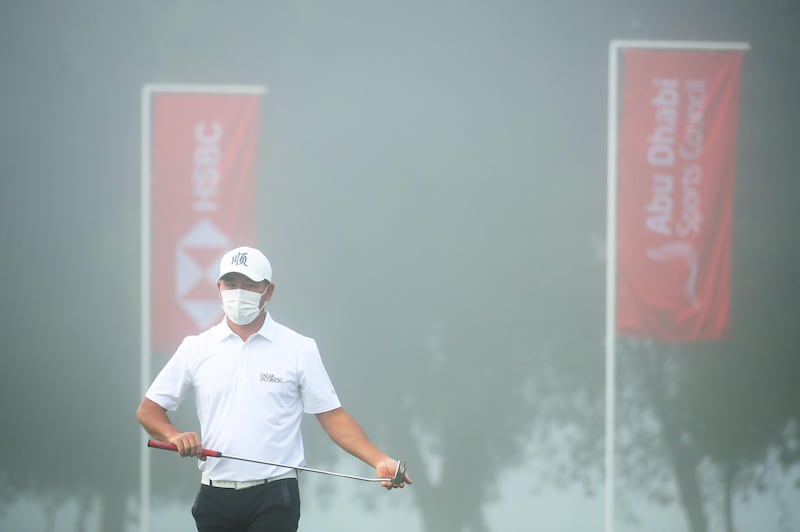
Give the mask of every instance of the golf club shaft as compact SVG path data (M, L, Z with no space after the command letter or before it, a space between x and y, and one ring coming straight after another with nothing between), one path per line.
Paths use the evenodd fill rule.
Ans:
M239 457L221 453L223 452L203 448L201 452L203 456L219 458L224 458L260 464L286 468L333 476L369 482L393 482L392 478L379 478L363 477L328 471L300 466L294 466L271 462ZM178 451L177 445L150 439L147 444L149 447L172 451Z

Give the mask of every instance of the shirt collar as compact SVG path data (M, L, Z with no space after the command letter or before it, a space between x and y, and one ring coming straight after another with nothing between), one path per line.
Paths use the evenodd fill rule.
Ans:
M257 335L261 336L267 340L272 341L274 337L275 327L275 323L268 311L266 314L266 318L260 329L251 335L251 337ZM218 341L222 341L232 336L237 336L230 327L225 316L222 320L216 327L215 336Z

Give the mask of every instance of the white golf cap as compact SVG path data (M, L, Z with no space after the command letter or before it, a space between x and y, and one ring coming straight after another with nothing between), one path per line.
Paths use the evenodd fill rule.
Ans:
M271 283L272 269L269 261L261 251L250 247L240 246L224 254L220 262L220 273L218 279L229 273L239 273L244 275L254 281L259 282L266 280Z

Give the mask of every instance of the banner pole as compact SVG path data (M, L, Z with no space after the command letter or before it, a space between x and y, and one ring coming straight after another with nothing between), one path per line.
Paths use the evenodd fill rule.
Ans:
M613 40L610 45L618 51L623 48L653 49L674 50L694 50L717 51L743 51L750 50L750 45L746 42L727 42L705 41L671 41L649 40Z
M140 335L140 388L142 398L146 392L151 376L150 327L150 258L151 248L150 235L151 197L150 154L151 100L149 87L144 85L141 96L141 107L142 111L141 120L141 173L142 177L141 192L141 314ZM150 456L146 448L140 448L140 532L149 532L150 516L151 467Z
M606 272L606 298L605 373L606 380L605 397L605 523L604 532L614 532L615 491L615 401L616 325L615 320L616 308L617 218L617 177L618 91L618 44L612 40L609 49L608 109L607 197Z
M605 532L613 532L615 524L615 454L616 342L617 282L618 258L617 252L618 242L618 162L619 104L620 56L621 50L628 48L647 49L721 51L745 51L751 49L748 42L739 42L628 40L611 40L609 48L607 171L606 298L605 367L606 386L605 393L605 519L604 528Z
M157 128L163 127L163 120L175 120L174 115L163 119L160 114L166 105L159 104L161 94L171 94L205 96L209 95L220 96L234 95L259 97L267 93L268 87L260 85L219 85L197 84L148 83L143 85L141 92L141 248L140 377L141 398L145 394L153 378L153 354L160 351L158 332L153 326L153 319L159 317L158 308L153 309L153 283L159 280L151 275L153 260L161 257L153 251L153 245L158 246L162 230L159 224L157 203L153 204L153 196L164 192L158 188L164 181L159 179L158 163L152 159L158 156L160 151L154 143L157 139ZM219 232L209 219L208 212L197 208L188 233L183 235L181 242L187 242L205 251L211 248L220 248L219 256L230 246L226 235ZM151 455L144 446L140 449L139 494L139 532L148 532L151 528L152 470ZM253 141L247 147L253 152L247 156L255 160L257 121L256 116L255 126L249 125ZM189 123L188 134L196 134L190 141L197 142L196 126L205 119L197 118L197 122ZM192 167L180 176L169 176L175 179L192 178ZM248 162L247 179L254 183L251 167L255 164ZM236 221L244 219L240 213L233 213L230 218ZM180 310L187 319L192 319L185 309ZM214 296L213 301L216 309L219 303ZM260 109L260 97L254 110ZM208 199L204 196L194 196L201 200ZM193 163L190 151L187 160ZM177 273L172 281L177 283ZM147 438L147 434L142 428L142 434ZM171 291L176 292L177 288L172 286ZM184 334L192 333L187 329Z

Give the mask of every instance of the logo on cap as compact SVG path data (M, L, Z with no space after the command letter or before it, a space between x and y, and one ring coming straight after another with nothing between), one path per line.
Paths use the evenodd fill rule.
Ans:
M247 259L247 252L237 252L237 254L232 257L231 264L234 265L240 265L248 268Z

